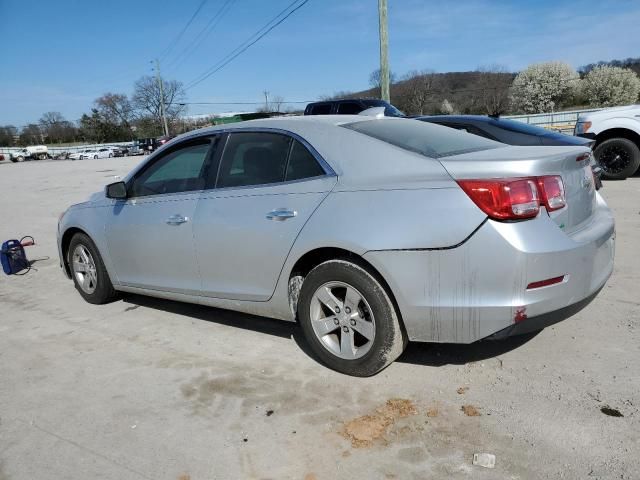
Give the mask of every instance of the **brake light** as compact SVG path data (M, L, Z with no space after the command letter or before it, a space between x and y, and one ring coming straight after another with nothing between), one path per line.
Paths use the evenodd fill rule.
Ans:
M540 206L545 206L548 212L563 208L566 204L564 185L560 176L544 176L540 177L501 179L489 179L459 180L458 184L478 207L491 218L497 220L515 220L532 218L538 215Z
M517 178L511 179L463 180L457 181L461 187L478 207L490 217L497 220L513 220L531 218L537 216L539 209L538 191L535 180L530 178Z
M576 157L576 161L579 162L590 159L591 154L586 152Z
M561 176L547 176L538 178L538 184L541 195L542 203L547 209L547 211L552 211L560 209L566 205L565 192L563 182Z

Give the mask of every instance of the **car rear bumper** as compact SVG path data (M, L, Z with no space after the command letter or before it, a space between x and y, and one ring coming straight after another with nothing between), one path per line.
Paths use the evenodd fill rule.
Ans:
M570 234L565 233L544 211L535 219L521 222L505 223L488 220L463 244L452 249L426 250L370 251L363 256L387 279L398 304L409 338L416 341L468 343L502 332L512 334L535 330L564 319L586 306L604 285L612 272L615 247L615 227L611 212L598 193L596 211L588 225ZM527 288L532 283L560 276L565 278L559 283L538 288Z

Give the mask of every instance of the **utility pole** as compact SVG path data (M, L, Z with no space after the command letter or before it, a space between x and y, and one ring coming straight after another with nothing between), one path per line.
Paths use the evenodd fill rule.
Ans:
M388 59L388 32L387 9L387 0L378 0L379 14L379 26L380 48L380 77L381 99L390 103L390 96L389 89L390 77Z
M165 113L165 99L163 83L161 76L160 69L160 64L158 59L156 58L155 62L156 64L156 76L161 96L161 100L160 105L161 115L163 123L164 135L167 136L169 135L168 125Z
M270 109L269 108L268 98L269 92L265 90L263 93L265 97L265 112L269 112Z

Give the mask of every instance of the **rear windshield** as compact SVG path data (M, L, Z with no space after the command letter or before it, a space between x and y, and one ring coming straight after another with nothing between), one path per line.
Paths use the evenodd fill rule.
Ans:
M505 146L504 144L451 128L415 120L393 119L377 119L346 124L342 126L404 149L433 158L438 158L472 152L491 149Z
M544 135L550 132L549 131L541 127L517 121L505 119L491 119L488 123L499 128L514 132L532 135Z

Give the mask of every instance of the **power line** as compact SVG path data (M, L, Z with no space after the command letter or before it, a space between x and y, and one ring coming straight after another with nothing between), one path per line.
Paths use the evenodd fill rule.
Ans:
M298 0L294 1L259 30L246 41L217 63L186 86L184 90L189 90L219 71L278 26L308 2L310 0L304 0L275 23L269 26L287 11L296 4Z
M197 8L186 24L176 37L172 40L159 56L160 59L164 59L173 49L179 42L184 34L195 19L202 8L205 4L207 0L201 0L201 1Z
M205 26L187 46L180 51L180 53L171 60L168 65L169 70L177 68L184 63L185 60L198 49L205 39L207 38L220 22L223 17L227 14L235 2L237 0L226 0L224 4L217 11Z

